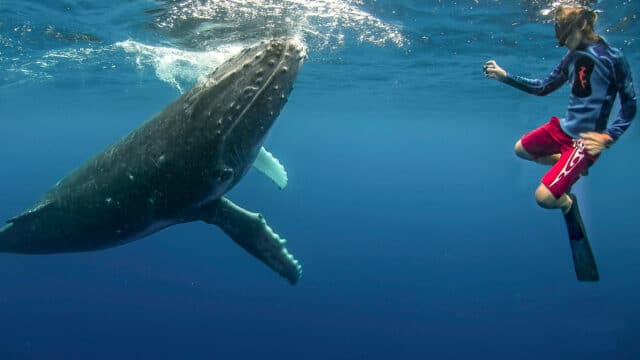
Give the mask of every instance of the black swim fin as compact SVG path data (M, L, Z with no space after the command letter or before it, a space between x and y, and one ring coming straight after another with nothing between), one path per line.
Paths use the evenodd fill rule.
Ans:
M599 281L599 276L597 266L588 239L583 221L580 213L576 195L570 194L573 203L570 210L564 217L567 226L573 258L576 275L579 281Z

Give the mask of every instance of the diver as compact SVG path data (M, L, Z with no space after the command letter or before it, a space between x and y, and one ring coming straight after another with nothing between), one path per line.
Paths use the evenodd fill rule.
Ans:
M564 118L552 117L549 122L523 136L515 145L515 153L520 158L551 166L550 170L544 175L535 193L536 202L545 209L561 209L567 222L571 240L586 238L575 195L570 193L570 189L587 170L596 162L602 151L613 145L630 125L636 113L636 96L628 63L621 50L613 47L593 30L598 13L590 8L579 6L561 6L554 9L552 13L555 26L555 35L560 47L566 46L568 51L554 71L544 79L530 79L508 73L493 60L487 61L483 66L486 77L494 79L531 94L544 96L556 90L568 81L571 87L568 108ZM617 94L620 96L621 109L616 119L609 124L609 116ZM574 246L573 240L574 261L577 261ZM575 263L577 273L579 264ZM597 273L590 275L595 276L597 281Z

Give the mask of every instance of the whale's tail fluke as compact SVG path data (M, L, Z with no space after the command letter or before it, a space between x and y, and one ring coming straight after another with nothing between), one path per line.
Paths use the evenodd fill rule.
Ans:
M297 283L302 273L300 264L288 251L285 246L285 241L268 226L263 216L259 214L247 211L225 198L222 198L203 206L200 216L200 220L218 226L230 237L243 248L293 284Z
M60 237L64 238L62 231L59 231L61 227L60 214L65 214L55 205L54 201L44 200L37 203L31 208L16 216L8 220L0 229L0 252L28 254L44 254L61 252L61 247L65 243L59 241Z
M12 227L13 225L13 223L11 222L7 222L4 226L0 228L0 234L1 234Z
M17 244L17 240L15 224L10 221L0 227L0 252L14 252Z

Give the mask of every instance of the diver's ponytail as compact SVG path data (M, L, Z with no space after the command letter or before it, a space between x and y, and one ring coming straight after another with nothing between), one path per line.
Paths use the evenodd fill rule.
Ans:
M595 27L595 22L597 21L598 17L597 11L591 10L586 9L584 10L586 19L589 25L593 28Z
M594 41L599 39L600 37L596 34L595 29L595 24L598 18L597 12L591 9L583 8L580 13L581 17L585 21L585 25L582 29L583 35L588 39Z

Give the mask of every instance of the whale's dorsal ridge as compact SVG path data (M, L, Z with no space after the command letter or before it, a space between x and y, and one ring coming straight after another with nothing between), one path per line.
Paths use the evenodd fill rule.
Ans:
M52 209L54 204L54 200L45 200L38 203L30 209L25 211L21 214L7 220L7 223L17 223L27 221L31 218L38 216L44 212L48 209Z

